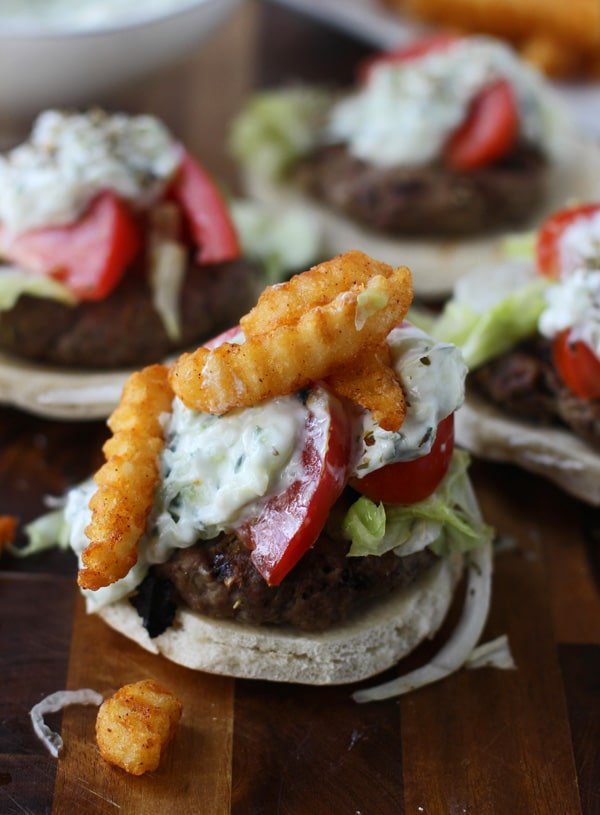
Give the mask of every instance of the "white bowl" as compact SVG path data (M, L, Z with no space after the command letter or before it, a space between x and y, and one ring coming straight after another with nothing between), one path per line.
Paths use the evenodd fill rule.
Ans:
M12 116L30 116L45 108L94 103L99 95L118 85L137 78L179 57L209 35L233 10L240 0L182 0L178 9L144 19L140 17L141 2L136 8L136 17L129 20L121 18L113 23L105 22L94 28L47 29L40 24L33 26L10 26L2 21L0 33L0 115L4 118Z

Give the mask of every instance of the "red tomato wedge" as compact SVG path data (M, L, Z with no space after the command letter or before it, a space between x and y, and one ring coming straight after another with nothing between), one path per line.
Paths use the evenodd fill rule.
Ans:
M519 129L518 110L513 91L509 82L505 80L499 80L481 91L472 102L467 118L449 139L445 149L444 159L446 164L453 169L460 171L469 171L492 163L508 153L514 145L518 137Z
M574 269L562 269L560 246L563 235L566 229L579 220L588 218L600 212L600 204L585 204L559 211L546 220L538 232L536 247L536 259L538 271L543 275L557 280L563 273L570 274Z
M269 585L278 585L306 552L317 540L326 522L330 509L341 493L346 483L351 449L351 423L340 401L322 388L312 390L307 403L309 410L305 430L305 444L302 454L302 467L296 479L286 491L268 500L256 518L241 524L236 530L238 537L252 552L251 558L256 568Z
M236 231L223 198L210 176L193 157L184 151L182 162L171 188L172 196L182 209L198 251L198 261L203 264L221 263L239 257L240 249Z
M140 250L141 241L137 224L128 206L113 194L106 192L96 197L87 210L76 222L67 225L37 229L15 235L0 227L0 254L7 259L21 265L33 273L51 276L63 282L82 300L97 300L105 298L120 281L127 267Z
M583 400L588 401L600 399L600 361L590 347L583 341L570 339L571 331L567 330L558 335L553 341L552 352L554 365L560 377L566 386L577 396Z
M203 347L204 347L210 350L214 350L226 342L230 342L240 335L242 332L240 326L238 325L224 331L215 337L203 343Z
M454 447L454 415L452 414L439 423L435 441L429 454L413 460L388 465L359 479L353 479L351 484L354 489L376 502L382 501L391 504L412 504L423 500L433 493L444 477L450 464Z
M434 51L444 50L459 40L458 36L448 33L437 33L420 39L406 46L391 51L378 54L363 61L358 67L358 81L362 83L367 80L372 69L378 65L400 63L419 58Z

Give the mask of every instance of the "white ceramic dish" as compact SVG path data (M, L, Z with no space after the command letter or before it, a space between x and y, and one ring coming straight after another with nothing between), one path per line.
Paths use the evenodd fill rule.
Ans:
M241 0L182 0L175 9L144 19L137 5L136 16L128 19L121 17L112 25L105 22L97 28L73 28L61 31L40 26L10 26L0 21L0 112L3 117L32 115L44 108L92 103L101 94L118 85L135 79L179 57L209 35L233 10Z

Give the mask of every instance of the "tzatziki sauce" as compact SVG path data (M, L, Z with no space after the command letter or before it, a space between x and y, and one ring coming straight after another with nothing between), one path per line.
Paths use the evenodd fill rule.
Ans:
M539 74L523 63L508 46L483 36L459 40L445 48L402 62L374 64L361 88L335 105L331 112L327 129L327 140L345 143L353 156L378 167L405 165L416 166L427 164L439 157L450 136L466 119L471 102L482 89L499 79L507 79L513 88L518 108L520 130L524 139L539 146L544 152L551 153L553 148L553 124L558 115L558 105Z
M395 371L403 387L407 406L405 420L398 431L387 431L378 426L369 412L365 413L360 435L358 460L353 471L354 476L360 478L388 464L416 459L429 453L435 441L438 424L460 406L464 400L465 380L467 369L459 349L452 344L435 341L424 332L413 326L403 326L392 331L387 338L392 354Z
M583 214L566 227L559 241L560 268L562 277L569 276L575 269L584 268L590 270L600 270L600 211L591 215Z
M75 221L99 192L111 190L136 208L148 208L163 194L181 162L182 149L162 123L152 116L130 116L123 114L108 114L98 110L84 114L46 111L37 118L29 140L0 158L0 224L10 232L18 233L37 228L65 224Z
M585 342L600 359L600 270L591 272L584 269L578 269L546 290L547 307L540 317L538 325L540 333L550 339L570 328L570 340Z

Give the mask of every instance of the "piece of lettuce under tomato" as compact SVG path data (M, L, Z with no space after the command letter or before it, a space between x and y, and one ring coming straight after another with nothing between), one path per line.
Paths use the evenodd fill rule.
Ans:
M364 496L360 497L349 509L343 521L343 532L352 543L348 556L382 555L393 549L400 557L429 547L438 556L445 556L452 552L467 552L491 540L493 530L483 522L473 490L467 474L469 455L463 451L455 451L447 475L433 494L423 501L407 505L377 504Z

